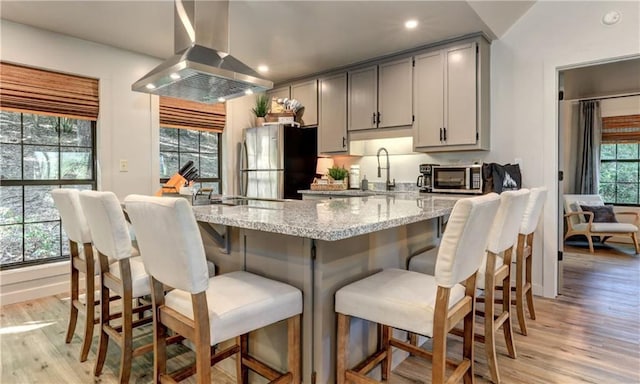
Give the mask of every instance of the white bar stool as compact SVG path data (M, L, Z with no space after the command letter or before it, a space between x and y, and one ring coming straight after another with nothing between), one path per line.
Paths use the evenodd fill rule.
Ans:
M69 240L71 257L70 262L71 271L70 278L70 316L65 340L67 344L71 342L76 326L79 311L83 311L85 316L84 332L80 355L80 362L86 361L92 343L94 326L97 322L95 315L95 308L99 303L95 298L95 287L94 276L99 274L99 262L94 258L91 235L87 222L80 205L78 189L55 189L50 192L61 217L62 225ZM85 304L79 300L79 287L80 273L85 274Z
M486 223L492 222L499 206L499 196L493 193L483 196L461 199L455 204L441 242L435 276L399 269L388 269L341 288L335 295L338 320L337 343L337 383L341 384L350 381L358 383L376 382L365 375L378 364L382 365L382 380L390 379L392 346L433 361L432 383L445 383L445 365L452 365L457 368L447 382L456 381L464 377L465 382L473 382L473 347L476 274L482 260L490 228ZM380 324L382 328L378 350L355 368L348 369L349 332L351 316ZM463 360L456 362L447 359L446 346L447 334L459 321L464 321ZM392 327L433 338L433 354L425 351L404 341L392 338Z
M210 383L210 366L237 353L237 382L247 383L249 369L268 379L272 383L300 383L300 320L302 309L302 296L301 291L289 285L243 271L233 272L209 278L203 244L191 206L183 198L167 198L131 195L125 199L126 209L135 229L145 265L151 276L154 320L154 382L178 381L196 373L198 383ZM249 332L284 320L288 321L288 372L282 374L249 354ZM168 375L165 338L169 328L195 343L196 364ZM219 342L235 338L235 344L221 351L214 353ZM163 291L163 285L174 289L165 295Z
M484 302L484 312L475 311L485 318L484 327L484 335L476 334L474 339L485 344L488 365L492 380L496 384L500 382L497 360L495 337L496 333L502 326L509 357L516 358L516 353L511 324L511 306L503 304L501 313L497 313L495 303L510 303L510 277L512 252L528 200L529 192L528 188L516 191L505 191L500 196L500 206L495 218L490 226L491 232L488 239L487 250L482 260L476 282L477 288L483 291L484 295L476 298L477 302ZM409 269L417 272L428 273L431 264L437 264L438 249L436 248L413 257L409 263ZM501 286L503 291L502 299L496 298L496 285ZM452 333L463 336L462 331L454 329ZM416 339L413 335L411 339L412 344L416 345Z
M546 199L547 191L545 187L531 188L529 198L519 232L516 250L516 278L515 287L511 287L515 292L515 297L512 301L516 308L520 330L523 335L527 335L527 331L524 304L526 300L531 319L535 320L535 313L532 289L532 264L533 244L534 234Z
M98 377L103 368L110 339L116 342L121 349L121 358L119 378L121 383L128 383L131 372L131 361L133 357L152 351L152 343L133 349L133 328L150 323L153 318L141 316L144 311L150 309L151 305L144 305L133 308L133 300L151 294L149 278L138 252L132 245L128 227L119 201L113 192L82 191L79 196L81 205L89 226L94 246L98 252L100 262L101 300L101 333L94 373ZM112 326L109 321L121 314L111 314L109 303L110 291L113 291L122 298L122 326ZM139 318L133 322L133 313L139 313Z

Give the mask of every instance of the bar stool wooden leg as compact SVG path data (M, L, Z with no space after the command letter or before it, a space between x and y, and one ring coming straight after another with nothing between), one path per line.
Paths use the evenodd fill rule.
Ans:
M301 316L298 315L288 319L288 369L292 376L292 384L299 384L301 381L301 363L300 365L301 351L300 343L301 335Z
M94 295L95 289L95 275L94 270L95 266L92 254L92 244L84 244L84 251L86 268L85 279L86 287L85 326L82 348L81 349L80 361L83 362L87 360L88 355L92 343L95 320L95 299ZM76 269L76 275L78 272Z
M531 252L526 260L526 277L525 281L527 285L526 295L529 312L531 319L536 320L534 305L533 301L532 284L532 267L533 249L532 251L534 233L530 233L527 238L527 243L531 248Z
M526 257L525 253L527 249L525 245L525 236L520 234L518 241L516 256L516 276L515 293L516 295L515 300L518 319L520 330L523 335L527 335L527 331L524 307L524 279L525 261L531 259Z
M350 327L350 317L344 314L338 313L337 346L336 375L337 375L336 384L343 384L347 381L345 377L347 364Z
M510 277L510 273L507 273L502 282L503 301L502 303L503 313L507 313L508 315L502 326L508 351L510 357L515 359L517 357L513 335L512 324L511 298ZM512 256L512 249L509 249L504 252L504 264L510 269Z
M128 383L131 372L131 365L133 345L132 341L133 335L132 318L133 314L132 307L132 297L131 286L127 287L127 281L130 285L130 279L127 280L129 281L123 280L124 286L125 284L122 294L122 327L120 353L121 360L120 365L120 383Z
M209 384L211 381L211 353L209 319L205 292L201 292L196 294L192 294L194 315L195 338L196 356L196 382L199 384ZM242 360L242 356L238 353L238 359Z
M94 374L96 377L100 376L106 357L107 349L109 341L109 336L105 329L105 328L109 323L110 314L109 303L110 290L102 284L101 286L100 323L100 335Z
M494 315L495 311L495 302L494 298L495 292L495 277L493 273L487 272L495 270L496 255L491 252L487 252L488 257L487 259L485 279L484 322L484 334L485 338L484 343L487 357L487 361L492 379L495 384L500 384L500 379L497 364L497 357L495 343L495 319Z
M78 255L78 250L77 243L71 241L70 246L71 259L70 262L71 271L70 304L70 313L68 327L65 341L67 344L71 342L75 331L78 315L78 308L75 306L79 299L79 272L74 265L74 260Z
M385 357L381 364L381 376L383 382L389 380L391 373L392 358L391 345L390 343L392 334L392 328L386 325L382 325L381 340L381 350L385 351Z
M450 289L438 287L437 291L435 312L434 315L432 347L433 351L432 364L432 383L445 383L446 365L446 346L448 330L446 329L447 325L447 317L448 313L447 309L450 295ZM472 337L470 343L474 343Z
M151 291L153 317L154 353L154 383L162 382L162 376L165 376L167 372L166 361L167 361L166 340L167 330L166 326L159 321L160 314L158 308L164 305L164 288L162 284L152 277L150 277L151 281L152 293Z
M236 342L239 347L239 351L237 355L236 362L236 368L237 382L242 383L248 383L248 378L249 370L246 366L242 364L242 357L248 355L249 351L248 344L248 334L244 334L237 337Z
M471 311L465 315L463 322L463 360L469 361L470 367L464 372L463 380L465 384L474 384L474 341L475 313L475 298L471 302ZM466 290L465 295L474 298L475 296L476 278L475 274L466 281Z

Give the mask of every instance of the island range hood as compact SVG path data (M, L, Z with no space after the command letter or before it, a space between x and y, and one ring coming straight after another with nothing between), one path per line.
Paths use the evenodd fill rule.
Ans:
M175 0L174 17L174 48L175 54L132 85L132 90L141 92L211 104L252 93L264 91L273 88L273 83L263 78L254 70L228 54L228 28L229 1L185 0Z

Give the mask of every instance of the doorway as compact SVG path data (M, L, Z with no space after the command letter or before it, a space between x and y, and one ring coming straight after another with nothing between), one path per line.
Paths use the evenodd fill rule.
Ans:
M578 157L582 155L582 149L577 146L580 130L578 124L580 102L586 100L598 100L601 116L607 118L613 116L640 115L640 78L637 74L640 70L640 57L635 57L587 65L579 65L558 69L558 168L559 172L558 193L558 293L563 294L563 258L565 250L564 234L565 230L563 195L576 193L576 180L578 173ZM599 170L602 176L597 193L604 197L605 202L615 205L617 211L621 205L627 210L636 210L640 212L640 187L631 185L640 183L640 146L632 140L619 145L606 142L604 146L599 145L604 156L603 167ZM570 244L569 252L581 252L582 246L586 244L586 239L582 243L578 240ZM618 189L616 178L610 179L617 172L624 173ZM622 152L636 148L635 165L631 155ZM616 169L619 164L623 164L624 172ZM613 243L624 240L613 238ZM622 245L623 252L630 247ZM617 158L618 147L622 154ZM603 174L603 169L609 173Z

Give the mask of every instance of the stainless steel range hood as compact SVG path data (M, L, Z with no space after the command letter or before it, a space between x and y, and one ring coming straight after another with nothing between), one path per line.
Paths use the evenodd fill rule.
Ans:
M274 83L263 78L254 70L228 54L228 25L229 5L228 1L213 1L175 0L174 19L174 48L175 54L132 85L132 90L142 92L205 103L216 103L255 92L261 92L272 88Z

